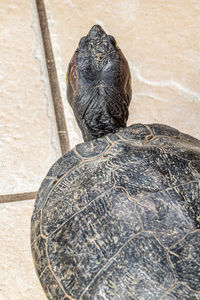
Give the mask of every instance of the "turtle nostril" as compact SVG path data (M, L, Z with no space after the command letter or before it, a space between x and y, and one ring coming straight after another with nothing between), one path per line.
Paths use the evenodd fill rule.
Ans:
M88 34L88 38L89 37L93 39L98 37L99 38L104 37L102 36L106 36L106 33L105 32L100 25L94 25L90 30Z

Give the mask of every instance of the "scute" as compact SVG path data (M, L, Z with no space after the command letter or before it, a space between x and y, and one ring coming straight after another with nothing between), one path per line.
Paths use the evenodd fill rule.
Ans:
M118 135L124 139L129 140L142 140L144 139L151 134L150 130L148 130L146 126L142 124L138 123L140 124L135 124L128 127L129 128L124 128L118 131L117 134Z
M74 167L75 167L83 160L79 157L78 157L76 153L72 150L68 152L59 159L58 160L51 168L48 173L47 176L51 177L55 177L59 178L62 176Z
M104 138L100 138L95 140L80 144L76 146L76 151L84 158L91 158L100 155L104 152L105 152L109 145L110 145L108 141Z

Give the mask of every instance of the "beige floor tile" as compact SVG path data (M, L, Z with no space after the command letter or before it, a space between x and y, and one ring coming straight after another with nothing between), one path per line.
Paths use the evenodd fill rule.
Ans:
M34 201L30 200L12 203L0 204L0 239L1 243L0 252L0 300L46 300L46 296L44 294L36 274L33 263L30 247L30 223Z
M63 98L65 99L65 74L68 64L80 38L86 35L92 25L98 23L110 34L114 35L120 47L129 61L133 80L133 99L130 110L130 118L129 123L140 122L149 123L153 122L164 123L175 127L200 139L199 125L200 115L200 61L199 57L200 49L200 0L163 1L159 0L152 1L146 0L109 1L105 0L100 1L88 0L84 1L78 0L45 0L47 8L55 52ZM69 132L72 146L81 140L71 112L65 103Z
M27 192L37 190L41 181L54 161L58 158L60 152L50 94L46 74L44 59L42 53L41 43L34 4L33 6L34 1L18 0L9 0L5 1L0 1L0 13L1 17L0 26L0 42L1 46L0 61L1 66L0 75L0 121L1 131L0 135L1 167L0 178L1 186L0 194Z

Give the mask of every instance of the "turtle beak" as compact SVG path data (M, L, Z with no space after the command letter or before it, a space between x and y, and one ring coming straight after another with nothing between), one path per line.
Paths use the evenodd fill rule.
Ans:
M100 40L103 36L104 37L107 35L100 25L94 25L90 30L87 36L89 37L87 38L94 39L99 38Z
M85 48L87 52L88 50L88 45L87 47L88 42L92 42L93 43L95 41L99 41L99 42L103 40L107 35L100 25L94 25L90 30L87 35L81 38L79 44L79 49L84 50Z
M78 50L81 50L89 53L89 50L90 52L92 48L94 49L98 48L100 52L100 47L104 42L104 47L106 43L108 47L108 48L112 48L113 51L113 45L114 47L116 46L116 42L113 36L109 35L107 35L100 25L94 25L90 30L87 35L81 38L79 43Z

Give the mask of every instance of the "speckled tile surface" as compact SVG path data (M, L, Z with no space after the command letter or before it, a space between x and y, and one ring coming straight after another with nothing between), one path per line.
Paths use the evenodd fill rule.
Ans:
M32 261L32 258L30 246L30 221L33 209L34 200L30 200L28 201L24 201L13 203L0 204L0 218L1 222L0 227L0 239L1 243L0 252L0 299L3 300L45 300L46 298L41 287L36 275Z
M0 92L0 124L1 122L0 145L1 150L0 159L0 169L1 167L0 180L1 184L0 193L5 194L28 192L37 191L41 181L54 161L60 156L60 148L57 136L52 103L47 79L38 26L38 22L33 1L11 1L1 1L0 6L1 21L0 24L0 41L1 47L0 62L1 66L0 83L1 87Z
M130 115L128 124L139 122L150 123L157 122L173 126L184 132L200 138L199 128L200 110L200 62L199 58L200 48L200 4L198 0L162 1L137 0L117 1L97 1L63 0L45 0L50 21L50 27L53 39L63 96L65 98L65 71L69 61L81 37L87 34L92 25L98 23L110 34L114 35L120 47L128 60L132 75L133 99L130 108ZM67 107L69 133L74 126L73 117ZM71 137L72 145L82 138L74 133Z

